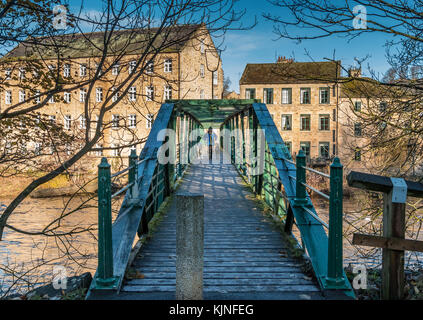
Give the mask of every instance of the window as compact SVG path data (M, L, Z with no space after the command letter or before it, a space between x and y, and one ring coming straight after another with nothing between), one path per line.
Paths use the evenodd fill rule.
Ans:
M283 88L282 91L282 104L292 104L292 88Z
M37 142L35 142L34 151L35 155L40 155L41 151L41 143Z
M98 72L98 76L101 76L102 74L102 69L101 69L99 64L97 63L95 63L95 71L96 73L98 69L99 71Z
M55 99L54 95L52 95L49 100L48 102L51 103L55 103Z
M146 89L146 100L149 101L153 101L154 97L154 87L152 86L148 86Z
M11 75L12 71L11 69L6 69L5 72L5 78L6 80L10 80L11 79Z
M147 116L147 120L146 127L147 129L151 129L152 127L152 125L154 121L153 118L154 120L154 115L152 114L148 114Z
M85 77L87 74L87 68L86 64L81 64L79 69L79 73L80 77Z
M5 93L5 104L11 104L12 102L12 92L9 90L8 89Z
M112 102L116 102L118 99L120 95L116 88L114 86L112 89Z
M256 95L256 90L252 88L249 88L245 90L245 99L255 99Z
M129 101L133 101L132 102L136 101L137 96L136 91L136 87L134 86L132 87L130 87L129 92Z
M97 88L96 89L96 102L102 102L103 100L103 89L99 87Z
M99 149L95 151L96 156L103 156L103 145L101 144L96 144L95 147L97 149Z
M65 115L64 118L64 129L66 130L70 130L71 126L71 116L69 115Z
M204 40L201 40L200 47L200 51L203 55L205 52L205 45L203 41Z
M80 126L79 124L80 129L86 129L86 119L84 115L81 115L80 118Z
M309 88L301 88L300 91L300 103L303 104L310 104L311 102L311 89Z
M265 88L263 92L263 99L265 104L273 104L273 89L271 88Z
M203 64L201 64L200 67L200 75L203 79L205 76L205 68Z
M136 115L134 114L130 114L129 117L129 128L136 128Z
M153 62L148 62L146 66L146 73L150 74L154 72L154 66Z
M56 116L54 115L50 115L49 118L50 124L54 125L56 122Z
M205 93L204 89L201 89L200 92L200 99L205 99Z
M326 159L328 159L329 158L330 150L329 142L320 142L319 145L319 157Z
M285 142L285 145L290 155L291 153L292 155L292 142Z
M333 141L335 144L336 140L336 130L332 130L333 134Z
M20 90L19 93L19 101L20 103L25 102L25 97L26 99L25 95L25 91L24 90Z
M337 113L336 109L333 109L333 119L331 120L336 121L337 119L336 120Z
M361 161L361 149L357 147L356 149L355 147L354 156L354 160L357 161Z
M70 66L69 64L65 64L64 67L63 71L63 75L65 78L70 77Z
M136 65L136 61L134 60L129 62L129 66L128 70L131 75L135 70Z
M48 65L48 67L49 71L53 72L55 69L56 68L54 64L52 64Z
M213 73L213 85L218 85L218 73L219 72L215 71Z
M120 116L117 114L113 114L112 117L112 128L119 128L120 124L119 121L120 123Z
M18 69L18 73L19 79L24 79L25 77L25 69L21 67Z
M36 92L34 100L35 103L40 103L40 90L36 90Z
M303 131L310 131L311 117L310 115L301 115L300 118L300 130Z
M66 103L70 103L71 101L71 93L69 92L64 92L64 100Z
M292 130L292 115L288 114L283 114L282 117L282 122L281 126L284 131Z
M164 72L169 73L171 73L173 68L172 63L172 59L165 59L164 64Z
M113 149L112 152L112 156L117 157L120 155L120 151L119 147L121 147L117 144L111 144L111 148Z
M324 87L319 89L319 96L320 104L329 104L330 102L330 88L328 87Z
M354 126L354 134L357 138L358 137L362 136L362 124L360 123L355 123Z
M310 155L310 142L300 142L300 149L303 150L304 153L307 159L309 159Z
M164 89L164 99L167 100L171 100L172 98L172 87L170 86L165 86Z
M354 111L359 112L361 111L361 101L356 101L354 105Z
M85 102L87 94L87 93L86 89L80 89L80 102Z
M112 68L112 75L118 76L116 75L118 75L120 70L120 66L119 63L117 63L113 65Z
M324 131L329 131L330 129L330 115L319 115L319 130Z
M379 107L379 111L381 112L385 112L387 108L387 103L385 102L380 102Z

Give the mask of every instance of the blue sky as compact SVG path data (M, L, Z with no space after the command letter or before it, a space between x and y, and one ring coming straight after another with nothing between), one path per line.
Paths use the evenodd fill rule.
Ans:
M247 24L257 17L258 25L251 30L239 31L227 31L222 54L224 74L231 79L231 90L239 91L239 80L247 63L268 63L275 62L277 56L294 57L296 61L322 61L326 58L332 59L335 51L335 58L342 61L344 68L355 65L354 57L360 59L369 55L369 57L363 65L363 74L369 76L370 74L368 67L369 64L372 70L382 75L389 67L385 55L386 54L384 45L387 39L381 33L371 33L359 37L349 42L348 39L337 36L315 40L307 40L298 45L294 40L277 39L277 35L273 32L273 25L262 17L263 12L281 15L285 14L280 9L271 5L265 0L238 0L236 8L248 10L242 21ZM94 0L82 0L84 11L96 13L100 8L101 2ZM71 6L80 8L81 0L68 0ZM221 39L215 42L220 43Z
M371 76L367 65L370 65L372 70L377 73L384 74L389 67L385 57L386 53L385 44L387 38L375 33L361 36L349 42L344 38L336 36L315 40L307 40L298 45L294 40L281 39L277 40L277 35L273 31L273 25L262 17L262 13L284 14L277 8L272 6L264 0L240 0L238 6L247 10L245 21L253 21L256 15L259 23L254 29L245 31L228 31L225 41L226 50L222 52L223 67L225 74L232 81L231 90L239 91L239 79L247 63L270 63L275 62L275 57L279 56L294 57L296 61L321 61L325 58L333 59L335 49L335 56L337 60L341 60L344 67L356 65L354 58L362 59L368 55L370 56L363 64L363 75Z

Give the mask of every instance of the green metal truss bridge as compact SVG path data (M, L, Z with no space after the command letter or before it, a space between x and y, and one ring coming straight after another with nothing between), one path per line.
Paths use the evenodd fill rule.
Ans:
M177 189L186 193L204 194L204 299L355 299L354 293L343 270L342 243L342 222L343 170L339 158L334 158L329 175L307 167L305 155L300 150L294 162L281 137L266 106L257 100L179 100L166 102L161 107L144 148L139 156L132 151L127 169L113 174L105 157L99 167L98 211L99 215L98 248L98 266L86 299L175 299L176 219L176 200L172 196ZM207 162L198 161L189 150L195 150L200 155L201 136L190 136L194 130L205 132L210 127L221 131L219 157L210 164L206 153ZM306 188L312 190L329 201L329 222L322 221L315 209ZM330 194L325 194L306 183L306 171L330 179ZM291 256L293 245L303 250L312 268L312 278L303 273L303 261ZM166 199L170 199L153 235L146 237L149 232L149 222L163 207ZM111 179L128 174L128 185L112 195ZM112 224L111 199L124 194L124 199L116 219ZM173 146L164 154L174 161L160 163L159 154L165 145ZM258 197L272 210L270 219L257 204ZM175 134L163 137L163 129L174 130ZM134 277L128 276L128 272L136 273ZM224 132L232 132L227 138Z

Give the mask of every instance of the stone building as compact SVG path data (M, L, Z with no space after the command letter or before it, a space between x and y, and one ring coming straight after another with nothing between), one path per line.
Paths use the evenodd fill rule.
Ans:
M86 130L87 123L95 124L98 118L98 106L106 103L112 105L119 93L116 89L122 82L126 81L134 70L135 64L143 54L143 45L139 44L148 36L148 32L143 29L117 32L115 47L125 42L126 33L131 33L137 39L126 50L119 63L115 63L115 54L107 54L101 71L90 92L89 83L96 76L103 52L95 50L94 44L101 43L105 33L87 33L83 35L74 34L61 36L54 40L59 41L68 38L67 42L73 45L60 48L60 54L53 50L40 49L33 45L20 45L9 52L0 62L0 78L1 82L0 99L0 111L18 105L35 105L44 99L45 95L41 98L36 98L40 93L47 92L54 84L47 89L38 80L40 73L47 76L50 71L64 80L64 89L52 96L44 107L35 111L49 117L51 121L63 126L64 130L82 131ZM170 34L177 34L182 40L167 46L156 55L154 61L148 62L152 55L147 55L143 58L147 66L144 73L131 86L126 96L104 116L102 124L105 128L100 142L96 145L97 149L105 148L89 154L93 156L105 156L116 157L129 154L130 148L135 148L140 151L144 140L148 135L155 117L162 103L171 99L221 99L223 90L223 73L221 60L208 31L204 25L184 25L174 27ZM29 65L36 66L31 71ZM85 115L88 111L89 123ZM182 34L190 35L183 39ZM38 146L26 146L31 149ZM85 47L85 41L90 41ZM83 85L86 79L88 85ZM130 147L119 148L124 145Z
M294 155L302 148L309 159L318 162L329 158L337 153L338 126L339 88L336 81L340 76L340 67L339 62L294 62L288 59L280 58L277 63L257 64L248 64L240 80L240 94L242 99L261 99L267 106L282 137L291 153Z

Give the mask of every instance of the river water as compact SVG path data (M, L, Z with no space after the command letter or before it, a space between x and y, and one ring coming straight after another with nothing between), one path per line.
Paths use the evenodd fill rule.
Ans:
M97 231L97 210L92 202L88 202L86 207L79 210L62 219L55 232L63 232L72 230L76 231L88 229L92 230L60 238L37 235L26 235L7 229L3 239L0 243L0 273L1 283L0 297L13 292L25 292L33 286L52 281L53 268L58 265L66 267L68 277L89 271L94 274L97 262L96 257L97 243L96 239ZM87 201L87 198L76 198L69 202L69 198L36 199L27 198L11 217L8 223L27 232L38 232L62 214L67 213L78 207L82 201ZM380 266L380 250L368 249L351 245L352 232L344 238L344 260L346 265L350 263L363 263L368 267ZM328 205L320 199L312 199L317 211L324 221L328 221ZM346 199L344 203L344 210L346 219L352 216L357 205L355 201ZM416 264L422 266L422 259L417 256L411 256L412 259L406 259L407 266L411 267ZM0 198L0 204L8 204L11 199ZM350 226L344 223L344 230L351 230ZM116 209L119 204L114 204ZM13 290L9 292L11 285Z

